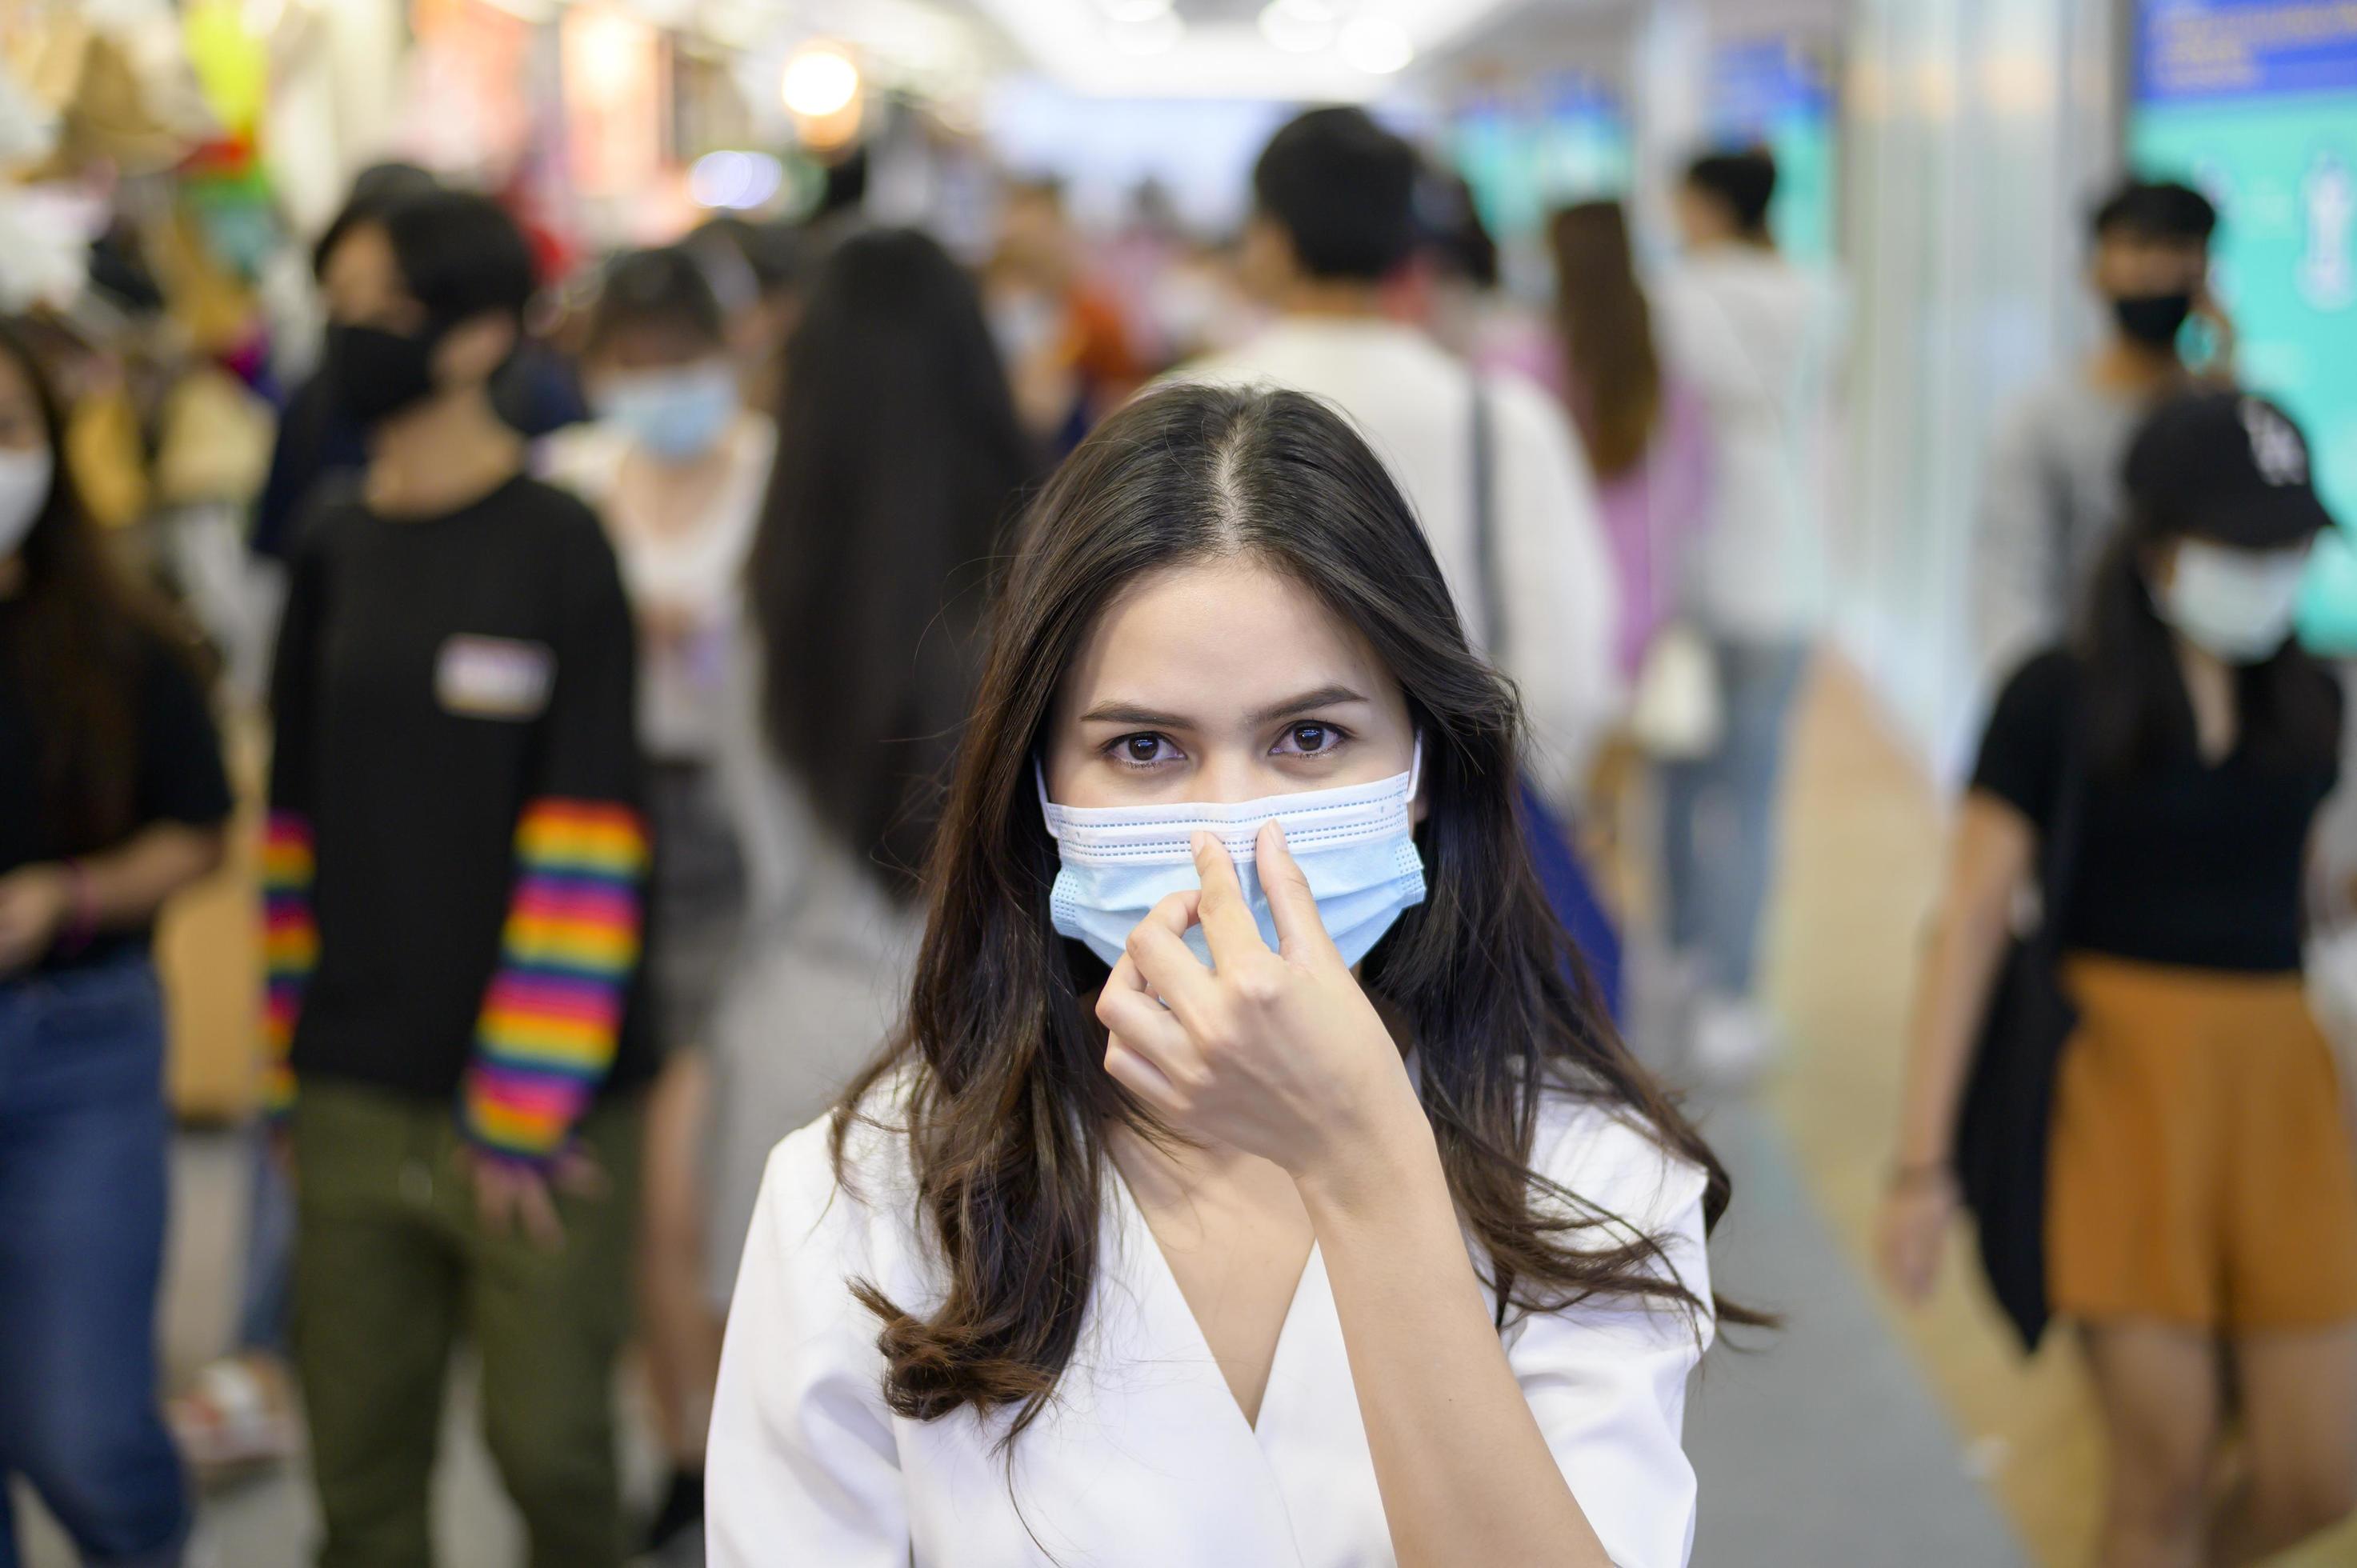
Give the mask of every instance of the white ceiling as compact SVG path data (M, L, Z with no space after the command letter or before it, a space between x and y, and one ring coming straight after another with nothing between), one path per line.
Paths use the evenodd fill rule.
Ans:
M1299 54L1278 49L1265 38L1257 22L1264 0L1175 0L1168 20L1121 21L1122 14L1150 9L1155 0L960 0L963 5L991 21L1036 68L1071 91L1107 97L1193 97L1353 102L1392 90L1403 78L1360 69L1334 44ZM1518 0L1329 0L1339 28L1361 16L1395 26L1422 61L1447 51L1497 15L1513 8Z

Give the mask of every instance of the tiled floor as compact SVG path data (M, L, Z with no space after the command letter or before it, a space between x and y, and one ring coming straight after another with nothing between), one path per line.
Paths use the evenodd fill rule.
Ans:
M2054 1351L2025 1369L2004 1345L1964 1267L1953 1268L1937 1301L1919 1316L1895 1314L1861 1274L1865 1238L1887 1145L1911 952L1936 869L1939 827L1929 789L1877 726L1857 684L1835 672L1817 682L1798 748L1771 966L1794 1042L1779 1069L1752 1101L1708 1110L1706 1127L1736 1174L1738 1194L1714 1254L1722 1289L1787 1315L1784 1332L1714 1351L1693 1394L1688 1431L1704 1498L1695 1562L1702 1568L2000 1568L2028 1560L2054 1568L2083 1563L2093 1517L2099 1448L2074 1365ZM191 1134L178 1150L177 1225L166 1319L171 1365L185 1371L226 1337L242 1167L229 1138ZM454 1399L439 1485L444 1568L503 1568L518 1560L518 1534L467 1416L463 1387ZM296 1477L281 1477L209 1501L199 1542L199 1568L296 1568L312 1530L307 1498ZM2356 1531L2287 1561L2282 1568L2349 1568L2357 1563ZM35 1523L29 1568L62 1568L71 1560L53 1533ZM642 1437L633 1444L630 1468L643 1488L650 1467Z

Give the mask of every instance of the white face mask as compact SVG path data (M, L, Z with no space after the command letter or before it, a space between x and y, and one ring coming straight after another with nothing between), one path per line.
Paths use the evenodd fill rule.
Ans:
M54 475L54 458L47 446L27 449L0 449L0 560L15 554L49 499Z
M1261 825L1273 819L1281 823L1289 851L1308 883L1323 923L1347 965L1358 963L1405 909L1424 901L1426 883L1414 839L1413 808L1420 768L1420 738L1410 771L1371 783L1297 792L1232 804L1200 803L1110 808L1072 808L1049 802L1042 776L1039 791L1049 833L1057 840L1061 865L1050 898L1054 926L1060 934L1082 940L1109 966L1117 962L1131 931L1165 896L1200 886L1189 843L1200 830L1219 835L1234 861L1244 897L1270 949L1279 945L1275 918L1259 880L1253 844ZM1210 962L1208 940L1199 924L1184 939L1199 959Z
M2308 560L2307 547L2258 553L2189 538L2179 545L2173 574L2166 588L2153 596L2161 618L2197 645L2232 664L2257 663L2274 655L2290 636Z

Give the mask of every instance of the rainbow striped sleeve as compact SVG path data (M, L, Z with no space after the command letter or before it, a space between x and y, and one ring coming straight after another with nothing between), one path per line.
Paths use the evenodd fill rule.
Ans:
M479 1018L475 1055L462 1091L464 1126L472 1139L494 1153L523 1159L544 1159L559 1151L613 1060L628 985L640 952L642 886L648 864L648 842L637 811L615 802L540 798L520 818L516 835L517 877L503 931L501 957Z
M264 1056L263 1101L265 1111L275 1116L292 1105L295 1085L289 1056L304 989L317 961L318 940L311 899L315 867L312 829L307 817L279 810L267 817L262 847L263 939L265 989L263 1013Z

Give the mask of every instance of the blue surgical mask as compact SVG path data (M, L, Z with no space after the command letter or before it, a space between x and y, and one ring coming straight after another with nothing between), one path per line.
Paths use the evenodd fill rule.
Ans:
M658 457L679 462L708 452L727 430L740 405L739 392L734 369L725 360L713 360L674 371L628 372L608 377L596 389L595 403L599 415L617 424Z
M1415 764L1405 772L1375 782L1279 795L1232 804L1200 803L1107 808L1071 808L1049 802L1042 777L1039 792L1049 831L1057 841L1061 865L1051 894L1051 915L1058 933L1082 941L1109 966L1118 961L1131 931L1163 897L1200 886L1190 845L1195 832L1212 832L1226 845L1263 939L1275 950L1278 933L1254 861L1254 839L1265 822L1276 820L1315 898L1321 921L1347 965L1358 963L1405 909L1424 901L1426 890L1423 864L1413 839L1413 808L1420 768L1420 739ZM1210 962L1208 941L1199 924L1184 939L1200 960Z

